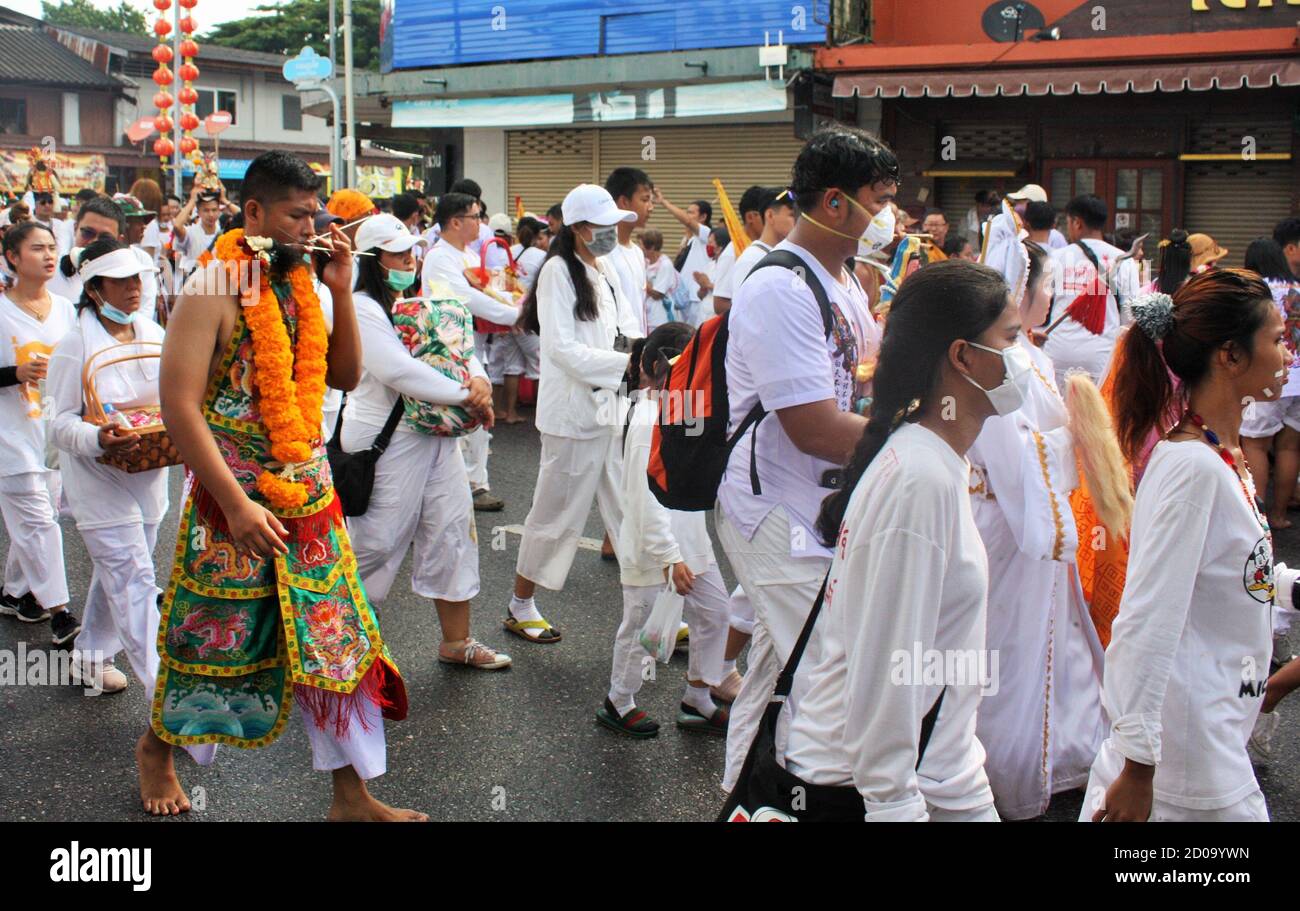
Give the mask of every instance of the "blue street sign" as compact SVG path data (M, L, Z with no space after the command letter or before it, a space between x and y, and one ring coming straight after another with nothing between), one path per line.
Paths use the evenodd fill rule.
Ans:
M327 57L321 57L309 46L304 48L297 56L287 60L282 67L282 72L285 79L292 83L327 80L332 75L333 65Z

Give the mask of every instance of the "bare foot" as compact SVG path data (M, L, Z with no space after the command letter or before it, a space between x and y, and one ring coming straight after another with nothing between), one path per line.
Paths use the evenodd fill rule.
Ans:
M375 799L367 792L362 792L360 797L353 799L344 798L336 793L328 815L328 821L367 822L428 822L427 814L408 809L393 808Z
M507 414L502 417L506 424L515 424L524 423L527 419L517 414Z
M135 751L140 783L140 792L144 811L155 816L171 816L190 811L191 805L175 774L171 747L159 739L150 731L146 731L137 742Z
M1292 527L1293 523L1284 514L1280 516L1270 516L1268 520L1271 527L1277 529L1286 529Z

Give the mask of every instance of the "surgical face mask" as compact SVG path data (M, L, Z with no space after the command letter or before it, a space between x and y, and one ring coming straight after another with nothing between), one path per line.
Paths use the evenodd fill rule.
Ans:
M604 256L612 252L617 244L617 228L613 226L592 226L592 238L586 244L588 251L594 256L599 257Z
M1025 404L1032 376L1032 362L1028 353L1018 344L1013 344L1006 348L996 349L976 343L970 342L973 347L998 355L1002 358L1004 363L1005 377L1002 383L995 388L986 390L970 377L966 376L967 381L985 393L999 416L1006 416L1018 410Z
M416 282L416 273L413 271L406 271L389 269L385 278L386 283L391 289L400 293L411 287Z
M109 304L101 298L95 297L100 315L119 325L127 325L131 323L133 319L133 314L128 314Z
M893 207L886 205L872 220L868 226L867 230L858 243L858 256L869 256L885 248L893 241L896 228L896 220Z

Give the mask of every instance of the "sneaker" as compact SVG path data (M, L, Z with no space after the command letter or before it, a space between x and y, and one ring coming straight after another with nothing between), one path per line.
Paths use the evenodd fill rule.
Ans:
M53 645L62 646L72 641L81 630L81 623L70 610L66 609L50 616L50 622Z
M1247 745L1248 753L1253 762L1266 766L1271 760L1273 755L1271 740L1280 724L1280 715L1276 711L1268 713L1261 712L1258 716Z
M689 645L690 640L689 627L687 623L682 622L679 627L676 637L676 647L680 648Z
M20 621L30 623L42 622L51 618L50 612L41 607L30 592L17 599L11 599L15 606L13 613Z
M19 600L0 590L0 616L15 616L18 614Z
M508 654L498 652L471 637L463 642L460 647L447 653L443 650L443 646L439 646L438 660L443 663L462 665L478 669L493 670L509 668L512 664L512 660Z
M76 661L71 666L72 676L75 683L90 689L93 695L111 695L125 690L128 685L128 679L124 673L115 667L114 663L110 659L97 669L91 661Z
M718 685L710 688L710 694L715 701L723 702L729 704L733 703L737 697L744 677L737 671L733 669Z
M499 498L494 496L485 488L482 488L472 491L473 502L473 506L476 511L494 512L503 510L504 506L504 501Z

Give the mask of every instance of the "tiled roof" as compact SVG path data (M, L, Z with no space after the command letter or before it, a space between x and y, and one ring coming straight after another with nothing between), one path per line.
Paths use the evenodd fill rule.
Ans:
M43 30L30 27L0 23L0 83L16 83L41 84L98 89L121 89L126 85L112 76L96 68L86 60L64 47Z
M285 61L284 55L230 48L205 42L198 37L200 54L196 61L201 67L205 59L211 62L269 67L279 70ZM154 37L85 27L51 26L70 33L93 39L131 53L149 56L158 42Z

